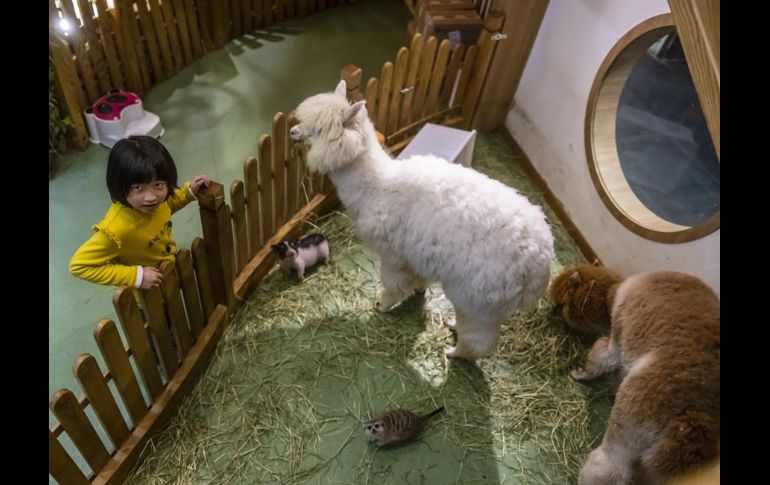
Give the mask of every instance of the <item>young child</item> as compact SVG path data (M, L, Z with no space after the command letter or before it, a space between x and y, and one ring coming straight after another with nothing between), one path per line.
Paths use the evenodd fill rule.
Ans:
M173 261L177 250L172 235L171 214L184 207L196 198L201 186L208 186L210 179L205 175L198 175L180 189L177 185L177 171L173 160L164 146L154 138L147 136L131 136L116 143L110 153L107 167L106 180L108 189L113 202L101 222L93 226L96 233L75 252L70 262L70 272L75 276L94 283L105 285L126 286L145 289L157 287L163 277L157 268L164 259Z

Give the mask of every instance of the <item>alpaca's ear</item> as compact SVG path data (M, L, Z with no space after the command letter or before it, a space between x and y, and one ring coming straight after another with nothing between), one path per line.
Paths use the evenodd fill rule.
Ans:
M571 288L577 288L582 282L582 278L580 274L576 271L577 272L573 272L569 279L569 284Z
M346 83L344 80L340 80L335 89L335 94L339 95L345 98L347 98L347 92Z
M601 264L598 258L595 258L592 264L593 264L593 266L597 267L601 266Z
M362 100L355 103L347 108L344 113L343 118L343 125L346 126L358 115L366 116L367 112L365 106L366 101Z

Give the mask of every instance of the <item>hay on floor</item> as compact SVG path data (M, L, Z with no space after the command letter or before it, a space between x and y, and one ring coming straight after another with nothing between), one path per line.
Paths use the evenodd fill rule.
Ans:
M302 285L276 270L269 274L235 318L219 346L211 365L167 429L149 443L144 460L128 482L145 484L234 483L574 483L585 455L599 442L610 406L606 390L601 384L587 387L570 380L567 370L582 358L591 341L571 333L552 315L545 299L536 311L507 320L495 355L474 364L444 358L443 347L454 343L454 334L441 323L452 310L438 287L431 287L425 296L415 296L385 316L374 311L379 265L376 255L358 242L350 218L340 211L318 221L307 230L320 230L331 239L333 264L311 270ZM380 411L401 407L424 413L442 405L447 408L414 443L395 449L377 449L365 442L361 424ZM479 136L474 167L514 186L538 204L540 195L517 170L501 170L488 160L509 156L495 137ZM545 210L556 235L558 258L551 271L584 259L549 209Z

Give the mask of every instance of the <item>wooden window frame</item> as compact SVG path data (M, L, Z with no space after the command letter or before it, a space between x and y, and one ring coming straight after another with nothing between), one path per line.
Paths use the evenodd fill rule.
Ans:
M632 68L650 45L666 33L684 30L675 25L675 17L670 12L646 19L626 33L611 49L600 66L589 94L585 122L585 144L589 169L593 183L602 200L614 217L633 233L650 240L670 244L687 242L701 238L717 230L720 226L720 213L719 209L705 221L693 226L684 226L667 221L648 209L633 192L621 169L616 142L616 116L621 93ZM713 127L719 130L718 113L718 66L717 62L716 89L716 123L707 121L719 157L718 137L714 137ZM711 82L700 73L701 82L694 82L702 103L704 98L700 87ZM691 56L687 55L687 49L682 38L689 66ZM690 67L691 73L695 79L694 69ZM713 119L714 113L713 108L710 113ZM709 99L714 97L712 91ZM708 115L704 107L704 115Z

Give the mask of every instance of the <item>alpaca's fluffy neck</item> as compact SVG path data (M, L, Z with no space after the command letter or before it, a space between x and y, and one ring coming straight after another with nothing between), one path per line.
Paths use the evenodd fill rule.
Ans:
M360 209L366 205L366 201L377 194L383 186L381 180L388 163L392 161L390 157L379 144L376 138L373 127L369 125L364 130L366 142L366 149L359 154L356 158L337 170L330 171L328 175L337 188L338 196L348 210L356 217Z

